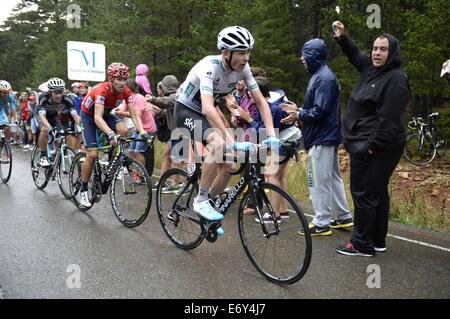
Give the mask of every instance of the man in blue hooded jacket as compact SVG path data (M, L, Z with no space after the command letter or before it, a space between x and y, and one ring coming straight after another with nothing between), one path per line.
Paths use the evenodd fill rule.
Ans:
M312 236L324 236L331 235L331 228L347 228L353 226L352 217L349 211L339 165L338 147L341 142L340 105L340 88L336 77L326 64L326 45L324 41L316 38L305 43L303 47L301 61L311 76L305 95L304 103L300 109L294 103L282 104L282 108L290 115L281 121L286 124L299 119L303 122L303 132L305 148L308 152L309 157L308 170L308 181L314 212L314 218L309 227ZM332 212L336 215L335 220L331 221Z

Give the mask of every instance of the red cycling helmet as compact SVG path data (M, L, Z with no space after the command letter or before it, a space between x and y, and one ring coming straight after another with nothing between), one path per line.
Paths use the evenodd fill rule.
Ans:
M130 76L130 68L124 64L120 63L113 63L108 66L107 73L109 78L114 78L118 77L129 78Z

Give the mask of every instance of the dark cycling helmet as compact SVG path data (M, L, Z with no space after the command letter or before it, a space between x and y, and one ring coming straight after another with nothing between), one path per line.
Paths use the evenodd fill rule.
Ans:
M219 33L217 42L217 46L220 51L225 49L231 51L245 51L253 48L254 40L250 32L246 29L242 27L238 26L232 26L224 29Z

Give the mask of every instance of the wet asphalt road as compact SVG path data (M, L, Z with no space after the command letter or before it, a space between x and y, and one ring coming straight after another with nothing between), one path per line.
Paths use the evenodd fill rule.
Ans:
M450 298L450 252L388 237L387 241L388 253L378 254L375 258L349 257L338 255L334 248L348 239L349 232L336 231L328 238L313 238L313 258L309 269L302 281L290 286L280 286L269 282L260 275L248 260L240 243L235 211L228 215L224 222L225 235L213 245L205 241L197 248L191 251L184 251L177 248L166 238L156 217L154 198L151 211L146 221L136 229L128 229L121 225L111 211L110 202L106 195L89 213L79 212L70 201L63 198L56 181L50 183L44 191L37 190L32 181L30 170L30 152L14 147L14 159L12 177L7 185L0 184L0 298L201 298L334 298ZM450 248L450 235L433 233L391 223L390 234ZM366 284L372 272L371 263L380 267L380 288L369 288ZM75 265L80 272L80 288L68 288L66 282L73 270L69 265Z

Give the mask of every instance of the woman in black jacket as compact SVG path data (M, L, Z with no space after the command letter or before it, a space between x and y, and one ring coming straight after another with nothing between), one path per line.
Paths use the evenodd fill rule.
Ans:
M394 36L386 34L380 36L374 41L370 57L362 53L345 33L344 25L337 21L333 23L335 31L335 37L343 52L360 73L360 77L351 94L344 117L342 128L343 143L350 155L350 187L355 209L353 234L348 244L337 248L337 252L346 255L364 256L371 257L377 252L386 252L386 239L388 225L389 203L388 185L390 177L401 157L406 139L406 107L408 103L410 92L408 79L406 74L401 67L403 60L398 40Z

